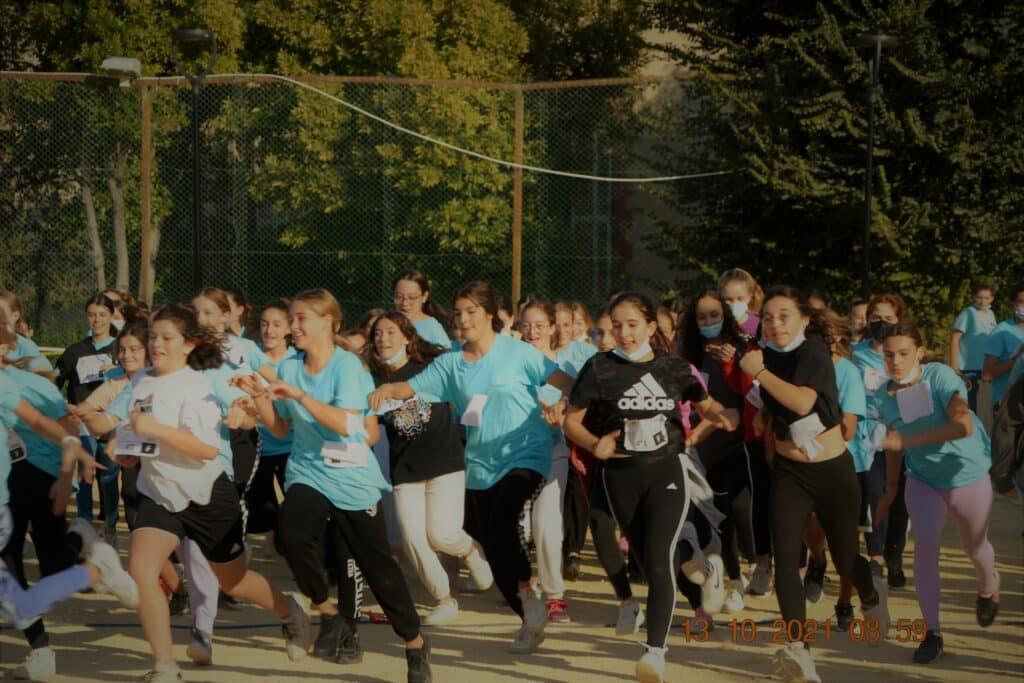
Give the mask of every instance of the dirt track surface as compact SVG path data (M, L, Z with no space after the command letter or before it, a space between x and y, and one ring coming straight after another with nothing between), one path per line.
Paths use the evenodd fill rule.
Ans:
M946 524L942 556L942 614L946 656L928 666L913 665L911 658L916 642L899 642L895 627L886 642L876 645L852 641L847 634L834 631L825 643L823 621L832 617L838 581L831 571L821 602L808 606L808 619L823 624L813 651L821 679L827 683L878 681L976 681L988 683L1024 682L1024 507L996 501L990 533L1002 579L1000 616L992 627L982 631L973 618L976 587L973 569L960 549L954 525ZM585 681L592 683L632 680L643 634L622 639L614 635L616 603L589 546L580 581L566 584L572 623L549 626L541 650L525 657L506 653L519 624L494 589L483 595L458 595L462 615L454 625L423 629L432 642L432 665L435 682L548 681ZM294 665L287 659L276 620L256 607L220 611L214 642L214 667L199 669L185 658L191 620L188 614L172 619L176 649L186 681L233 682L244 680L313 682L320 681L405 681L404 651L389 626L369 623L359 626L365 657L361 664L344 666L309 658ZM58 681L91 682L137 681L151 666L150 652L134 613L119 607L111 596L82 595L60 606L46 620L57 653ZM666 681L724 682L772 679L773 621L778 615L775 597L748 597L743 614L717 616L717 627L707 642L688 641L682 623L691 613L681 596L670 638ZM907 554L908 587L890 595L891 618L912 620L921 617L913 590L912 535ZM20 632L0 629L0 673L9 681L12 670L28 652ZM290 591L296 589L282 560L263 557L263 537L256 536L253 566ZM735 633L729 624L732 619L757 621L753 642L744 642L738 623ZM426 592L416 579L409 581L422 616L429 609ZM645 596L645 586L636 587L639 598ZM127 540L122 527L122 558Z

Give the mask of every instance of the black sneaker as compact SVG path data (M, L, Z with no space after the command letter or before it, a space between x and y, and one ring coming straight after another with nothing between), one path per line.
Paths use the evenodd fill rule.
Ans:
M571 555L564 559L563 579L570 581L577 581L580 575L581 566L580 555Z
M852 604L837 604L835 607L835 611L837 623L837 628L841 631L848 632L854 621L854 609Z
M995 595L988 597L983 597L979 596L976 601L976 616L977 622L981 627L985 628L989 626L994 622L999 610L999 603L994 600Z
M319 631L314 644L313 656L333 660L337 657L344 628L343 618L340 614L326 615L321 614Z
M819 564L809 557L804 579L804 588L806 600L811 603L816 603L821 599L823 588L823 584L826 567L826 564Z
M351 664L363 662L363 652L361 648L360 640L355 620L349 619L342 617L342 631L340 635L339 644L336 657L335 662L341 664Z
M429 641L424 637L423 646L419 649L406 649L407 669L408 670L407 679L407 683L431 683L432 677L429 661Z
M905 574L901 566L895 565L889 565L887 573L888 588L901 589L905 587L907 582Z
M942 636L932 630L928 630L925 637L913 655L913 662L919 664L927 664L932 662L939 658L944 652Z
M189 608L189 595L187 591L183 589L178 592L172 592L169 598L169 612L172 617L183 614L185 610Z

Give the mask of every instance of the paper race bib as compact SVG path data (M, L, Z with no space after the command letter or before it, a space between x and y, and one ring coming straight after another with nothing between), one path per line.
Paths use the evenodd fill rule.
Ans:
M369 449L364 443L352 442L341 442L329 441L324 443L321 453L326 465L333 468L349 468L366 467L368 460Z
M469 426L480 427L482 423L482 415L483 409L487 401L487 396L483 394L477 394L472 397L463 414L460 420L461 425Z
M385 399L375 414L379 415L383 415L385 414L401 408L407 403L415 400L415 398L404 401L393 399Z
M233 337L229 341L225 352L226 360L234 366L238 367L246 365L247 359L245 353L245 347L241 340Z
M823 450L815 438L826 431L817 413L812 413L807 416L790 424L789 428L791 438L798 447L804 450L808 458L814 460Z
M104 380L104 375L103 366L112 364L112 358L107 354L97 354L79 358L76 365L76 373L80 384L86 384Z
M668 441L667 431L665 425L668 418L664 415L657 415L650 418L635 420L625 420L624 427L624 445L627 450L638 452L648 452L657 450L664 446Z
M7 440L11 465L27 458L27 449L24 443L13 429L7 432Z
M160 450L158 442L145 439L137 434L128 423L121 423L116 430L116 455L146 458L154 458L159 456Z
M919 419L932 415L934 411L934 404L932 400L930 384L927 380L923 380L914 385L896 392L896 397L901 419L905 425Z
M873 368L866 368L864 374L864 387L868 394L873 394L890 379L885 373Z
M746 401L748 402L758 410L762 410L764 406L762 397L761 396L760 386L759 382L755 381L750 389L745 396Z

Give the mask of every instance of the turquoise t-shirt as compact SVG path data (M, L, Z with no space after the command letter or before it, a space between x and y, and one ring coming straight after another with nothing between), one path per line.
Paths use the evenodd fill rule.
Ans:
M4 373L8 378L21 387L21 397L44 415L57 421L68 413L64 398L53 382L38 374L7 365L0 373ZM14 431L26 446L27 460L35 467L54 477L58 477L61 468L62 452L61 447L39 436L10 410L3 408L3 422L13 426Z
M962 333L959 343L959 371L979 371L983 368L986 343L989 336L996 326L995 315L991 309L981 311L975 304L965 308L959 313L954 322L953 329Z
M1011 387L1019 379L1024 375L1024 355L1021 355L1017 360L1011 369L1006 387Z
M249 396L239 388L229 384L230 380L238 373L238 367L233 366L228 361L217 368L200 371L202 375L209 381L222 413L222 418L226 418L228 410L234 401ZM218 454L224 465L224 471L230 479L234 480L233 457L230 445L230 430L222 421L220 426L221 438Z
M1024 342L1024 330L1012 318L999 323L988 338L983 354L994 356L1000 363L1010 358ZM1009 385L1009 372L1001 377L994 379L991 384L992 390L992 399L994 404L998 404Z
M867 411L866 398L862 377L855 365L848 359L840 357L835 366L839 403L841 412L858 416L857 430L853 438L847 442L847 446L854 459L856 472L863 472L869 470L873 455L862 440L861 423L865 421Z
M904 451L907 474L937 490L947 490L968 485L988 475L991 465L990 441L979 419L972 411L973 430L971 436L953 441L922 446ZM963 380L949 367L941 363L923 364L920 382L929 382L933 412L906 425L901 418L897 398L884 389L876 393L875 402L883 423L907 436L933 430L949 422L946 408L953 396L959 394L966 402L967 391Z
M44 356L35 342L28 338L18 334L16 347L9 357L13 360L17 360L23 358L32 358L27 367L33 371L52 371L53 367L49 360Z
M570 345L556 352L554 361L558 368L574 379L578 377L580 371L588 359L597 353L597 349L592 345L574 340ZM562 392L551 384L546 384L537 389L537 395L550 405L562 399ZM556 443L563 439L563 431L560 427L548 426L552 434L552 439Z
M263 424L258 425L261 442L260 456L267 456L282 455L290 453L292 445L292 436L291 432L282 438L278 438L271 433ZM297 355L295 348L289 345L281 362L275 363L268 357L264 355L266 363L272 367L276 373L279 371L280 366L284 361Z
M268 363L268 360L255 342L247 338L232 334L228 334L226 338L226 352L225 359L229 365L236 369L246 366L254 372L258 372L263 365Z
M298 401L287 399L274 402L277 415L292 422L292 447L285 474L285 490L296 484L303 484L320 492L336 507L343 510L368 510L379 501L382 491L392 490L363 435L342 436L319 423ZM285 360L280 364L278 375L281 380L304 391L319 401L338 408L360 411L361 423L369 413L367 397L375 388L372 378L356 355L337 347L329 364L316 375L309 375L305 370L303 357L297 356ZM325 458L324 447L330 442L343 444L350 454L350 458L359 464L352 466L331 466Z
M7 435L7 430L13 428L15 420L7 420L9 416L14 415L13 411L21 400L23 392L20 386L0 370L0 506L9 505L9 496L8 479L11 469L11 457Z
M877 391L887 383L888 379L883 356L871 349L871 339L866 339L853 345L852 361L860 373L867 403L865 419L858 421L857 438L859 442L858 451L850 450L854 456L857 471L865 471L860 468L865 464L869 470L875 454L870 444L870 438L878 422L878 414L873 398ZM858 453L862 454L863 460L857 460Z
M467 362L462 352L444 353L409 382L415 392L427 401L453 403L456 414L464 415L474 395L486 396L479 426L467 425L466 430L466 488L473 490L489 489L513 468L526 468L537 472L546 478L550 474L552 449L551 433L543 417L535 392L559 366L538 350L524 342L499 334L490 349L479 361Z
M431 343L439 346L447 350L451 348L452 342L448 335L440 323L436 318L428 316L428 317L413 323L413 325L420 337Z

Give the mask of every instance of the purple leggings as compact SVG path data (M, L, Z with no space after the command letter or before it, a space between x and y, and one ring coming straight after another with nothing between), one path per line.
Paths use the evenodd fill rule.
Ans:
M966 486L945 490L937 490L907 474L905 496L915 542L914 569L918 602L928 630L940 631L939 612L940 586L939 566L942 529L949 514L959 529L962 547L974 566L979 585L979 593L987 595L997 590L994 567L994 550L986 535L993 501L992 485L988 475Z

